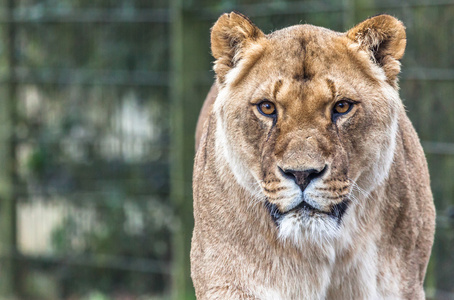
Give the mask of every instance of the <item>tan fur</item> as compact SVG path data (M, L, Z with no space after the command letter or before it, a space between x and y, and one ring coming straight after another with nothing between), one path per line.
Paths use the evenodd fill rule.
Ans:
M198 123L193 183L195 224L191 252L191 272L198 299L424 299L423 282L433 240L435 215L426 161L417 136L406 114L398 93L397 77L406 42L403 24L391 16L382 15L366 20L344 34L309 25L296 25L265 35L245 16L235 13L222 15L212 29L211 40L217 81L207 98ZM306 171L316 170L322 172L304 188L300 188L286 170ZM335 103L345 99L354 102L352 110L334 120L332 116ZM261 115L256 106L263 100L271 101L277 108L277 118ZM333 214L343 203L346 209L344 214ZM299 208L303 201L313 208Z

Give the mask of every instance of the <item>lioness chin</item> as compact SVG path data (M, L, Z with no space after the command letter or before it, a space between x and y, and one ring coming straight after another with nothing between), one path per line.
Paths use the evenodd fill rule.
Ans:
M433 241L435 213L425 157L416 134L406 114L398 93L397 78L406 43L405 28L401 22L389 15L380 15L366 20L343 34L311 25L296 25L266 35L246 17L238 13L223 14L213 27L211 33L212 53L215 59L216 82L206 100L199 119L196 138L197 148L193 180L195 224L191 252L191 273L198 299L424 299L423 281Z

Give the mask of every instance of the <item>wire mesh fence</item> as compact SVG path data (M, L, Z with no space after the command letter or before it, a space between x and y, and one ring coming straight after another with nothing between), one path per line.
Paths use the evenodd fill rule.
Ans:
M401 93L410 116L421 138L428 158L438 215L436 240L426 283L428 296L437 299L454 299L454 184L454 106L450 100L454 87L453 30L454 1L363 1L355 0L333 1L175 1L171 2L142 0L108 1L67 0L63 1L3 0L0 4L0 30L4 41L0 46L0 92L5 100L0 105L0 156L5 163L0 173L1 224L2 228L0 285L2 296L8 299L163 299L171 297L181 281L189 282L187 245L192 220L190 187L194 128L197 112L213 79L209 51L209 27L222 12L236 9L250 16L266 33L278 28L300 23L308 23L343 31L365 18L380 13L389 13L404 21L407 27L408 43L401 79ZM191 116L177 117L185 112ZM182 293L181 298L193 296Z

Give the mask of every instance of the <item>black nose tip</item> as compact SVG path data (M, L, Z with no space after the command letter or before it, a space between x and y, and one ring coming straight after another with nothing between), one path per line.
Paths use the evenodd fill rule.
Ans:
M311 169L303 170L304 171L296 170L282 170L285 176L286 176L293 179L300 188L303 192L304 191L311 181L316 178L321 177L326 169L326 165L322 170Z

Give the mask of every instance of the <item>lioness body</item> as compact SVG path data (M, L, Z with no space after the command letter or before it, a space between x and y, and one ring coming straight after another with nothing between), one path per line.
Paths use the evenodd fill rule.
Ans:
M417 136L398 97L396 77L400 69L398 61L404 53L405 37L402 24L390 16L380 16L359 25L345 35L309 25L293 26L266 36L243 16L233 13L222 16L212 30L212 50L216 60L217 83L208 96L199 120L193 182L195 223L191 254L191 272L198 299L424 299L423 282L433 240L434 210L426 162ZM385 30L386 47L371 54L365 43L375 42L362 34L375 30ZM350 98L351 110L341 114L332 112L332 106L337 104ZM273 103L277 113L268 115L258 108L263 99Z

